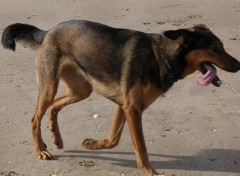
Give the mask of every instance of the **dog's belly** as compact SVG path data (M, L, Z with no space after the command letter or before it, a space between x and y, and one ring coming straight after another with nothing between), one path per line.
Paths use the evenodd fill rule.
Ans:
M90 79L90 82L92 86L93 90L105 97L109 99L118 104L122 105L123 103L123 94L120 85L119 85L116 83L106 83L106 84L101 82L94 79Z

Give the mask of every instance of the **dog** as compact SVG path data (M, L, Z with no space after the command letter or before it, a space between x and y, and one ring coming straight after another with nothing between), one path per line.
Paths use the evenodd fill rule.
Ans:
M3 32L1 41L4 47L14 51L16 46L15 42L18 41L34 49L38 50L36 59L37 61L37 71L39 86L39 95L35 113L32 119L32 131L35 155L40 159L50 159L52 156L42 138L41 133L41 120L47 109L49 113L49 127L52 133L52 138L54 143L59 149L63 149L63 141L60 133L57 119L59 111L66 106L83 100L89 97L93 90L114 102L116 105L112 126L108 138L100 141L89 138L83 141L82 146L87 149L93 150L114 148L118 143L125 123L126 121L128 124L138 166L147 176L162 175L153 169L149 162L142 126L142 114L145 109L173 86L175 82L180 80L193 73L197 70L201 73L201 77L197 80L198 84L205 86L211 83L218 87L222 84L217 74L216 66L228 72L236 72L240 70L240 62L225 51L222 43L218 37L208 28L204 25L197 25L191 28L164 31L162 34L148 33L126 29L113 28L99 23L80 20L71 20L59 24L48 31L43 31L32 25L16 23L6 27ZM60 79L67 84L67 90L63 95L55 99Z

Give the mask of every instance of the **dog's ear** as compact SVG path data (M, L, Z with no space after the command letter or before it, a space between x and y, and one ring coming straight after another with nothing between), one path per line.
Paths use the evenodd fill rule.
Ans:
M172 30L166 31L164 32L164 36L172 40L177 40L182 41L181 43L183 44L185 48L187 48L195 46L196 43L199 42L200 37L199 37L198 33L195 32L195 29L189 28L191 29L186 29ZM181 36L181 40L180 38Z
M166 37L172 40L175 40L182 36L184 39L187 35L188 32L190 32L184 29L180 29L178 30L170 30L166 31L163 33L165 37Z
M210 29L204 24L196 24L198 25L194 25L194 29L197 30L206 31L210 31Z
M186 42L189 37L193 37L194 35L195 34L199 32L200 33L204 33L211 32L209 28L206 25L202 24L198 24L196 25L192 28L184 29L172 30L164 31L164 36L170 39L175 40L182 36L185 40Z

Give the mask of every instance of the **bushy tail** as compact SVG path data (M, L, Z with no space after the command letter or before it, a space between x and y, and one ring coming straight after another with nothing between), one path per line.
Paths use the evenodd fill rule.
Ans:
M36 27L31 25L25 24L16 23L16 24L9 25L9 26L5 28L3 32L1 41L5 49L6 48L15 51L16 45L15 41L18 41L24 44L25 45L29 46L34 49L39 47L43 41L44 38L47 32L39 29Z

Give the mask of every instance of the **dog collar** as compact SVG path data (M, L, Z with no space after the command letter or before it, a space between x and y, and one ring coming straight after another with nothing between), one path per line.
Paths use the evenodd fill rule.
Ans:
M165 63L169 72L170 72L169 77L173 82L177 82L180 78L173 70L167 60L163 57Z

